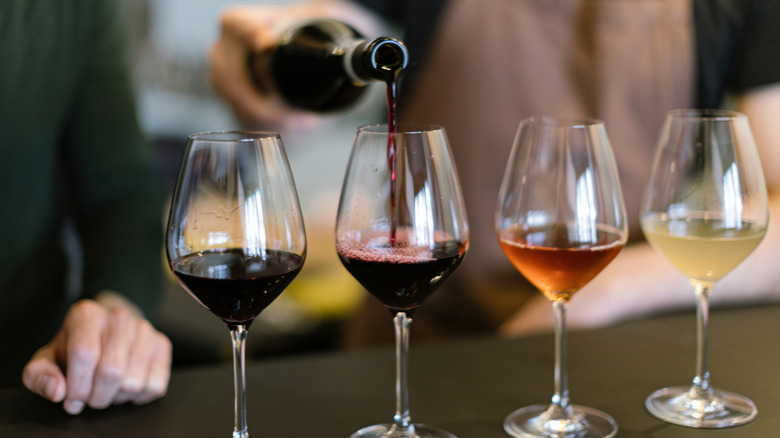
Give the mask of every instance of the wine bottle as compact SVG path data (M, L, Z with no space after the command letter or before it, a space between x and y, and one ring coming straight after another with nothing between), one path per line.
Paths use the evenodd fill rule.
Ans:
M390 37L382 37L369 41L349 25L330 19L321 19L308 22L289 30L281 36L278 45L269 51L250 55L249 62L250 75L256 86L265 93L274 93L293 106L317 112L327 112L345 109L355 104L371 81L396 82L408 61L408 51L402 42Z

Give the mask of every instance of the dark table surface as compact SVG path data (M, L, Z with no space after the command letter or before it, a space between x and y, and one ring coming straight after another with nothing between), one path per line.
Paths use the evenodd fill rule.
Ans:
M570 332L569 341L569 373L572 402L595 407L609 413L619 423L619 437L780 437L780 379L776 376L780 363L780 345L777 339L780 326L780 305L712 311L710 333L710 365L713 386L747 395L758 405L759 415L748 425L720 430L699 430L667 424L647 414L643 399L656 388L691 383L695 360L695 314L689 312L646 319L601 329ZM462 438L507 438L502 429L503 418L514 409L530 404L549 402L552 390L553 339L547 335L508 340L488 336L433 343L413 343L410 352L410 401L413 420L445 429ZM251 362L247 368L249 429L252 437L347 437L360 427L392 420L394 405L393 351L385 348ZM77 417L67 416L61 409L21 389L0 390L0 437L229 437L232 431L232 369L229 363L223 365L175 370L167 396L147 406L117 406L104 411L88 411Z

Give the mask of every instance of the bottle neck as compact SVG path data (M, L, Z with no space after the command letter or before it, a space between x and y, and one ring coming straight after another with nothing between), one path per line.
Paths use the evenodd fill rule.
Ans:
M356 84L364 84L370 81L381 81L390 83L397 80L401 73L408 63L408 51L402 42L390 37L381 37L372 41L358 40L352 46L348 48L344 58L346 72Z

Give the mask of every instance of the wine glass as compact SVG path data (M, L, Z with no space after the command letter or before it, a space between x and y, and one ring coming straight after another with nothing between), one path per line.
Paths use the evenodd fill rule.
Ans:
M743 261L763 239L768 225L768 203L766 189L758 154L746 116L736 112L719 110L674 110L667 114L660 136L651 174L641 207L641 227L648 241L688 277L695 291L697 307L697 350L696 373L692 386L664 387L646 398L646 407L656 417L675 424L701 428L717 428L733 426L748 422L756 416L757 410L752 401L740 395L715 389L711 386L707 362L708 298L716 282Z
M414 310L455 271L468 247L468 227L455 166L443 127L430 126L415 130L407 128L388 131L386 125L362 126L357 133L341 193L336 226L336 248L341 261L350 274L387 308L394 317L396 357L396 410L392 423L369 426L354 433L351 437L455 438L450 432L411 422L407 391L407 359L409 327Z
M201 304L225 322L230 331L233 346L235 399L234 438L248 437L245 401L245 342L248 328L258 314L275 300L300 271L306 255L306 240L304 226L294 183L280 135L273 133L239 132L210 132L190 136L178 178L170 210L166 240L166 252L171 270L181 285Z
M551 301L555 314L555 352L554 393L551 404L539 404L521 408L509 414L504 421L504 431L515 437L613 437L617 431L617 425L609 415L594 408L570 404L566 367L566 337L565 318L567 304L574 294L592 279L617 256L626 243L627 235L626 215L615 163L603 123L597 120L580 121L533 117L520 122L500 190L496 218L496 230L500 245L511 263Z

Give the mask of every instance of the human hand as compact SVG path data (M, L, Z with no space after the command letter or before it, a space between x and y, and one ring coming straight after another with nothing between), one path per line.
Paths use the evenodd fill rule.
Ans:
M253 128L283 130L286 123L294 124L295 117L303 115L279 102L272 96L263 94L253 84L248 68L248 59L251 53L262 52L271 48L275 42L274 27L275 17L281 13L277 6L267 5L233 7L224 12L221 18L221 33L210 53L210 81L214 89L231 107L238 120L246 127Z
M31 391L55 403L63 402L64 411L74 415L79 414L87 404L94 409L103 409L111 405L129 402L144 404L161 397L166 393L170 374L172 347L167 337L156 330L137 310L133 305L118 295L105 291L94 300L81 300L70 308L59 331L51 342L37 351L25 367L23 373L23 383Z
M267 5L263 4L234 6L224 11L221 17L221 33L210 52L210 82L218 94L229 104L238 120L247 128L283 131L310 129L319 122L319 117L312 113L296 109L284 103L277 97L261 91L254 85L247 67L250 54L268 51L274 47L280 33L300 21L315 18L334 18L349 23L367 34L363 29L380 27L369 13L350 3L339 1L310 0L282 5Z

